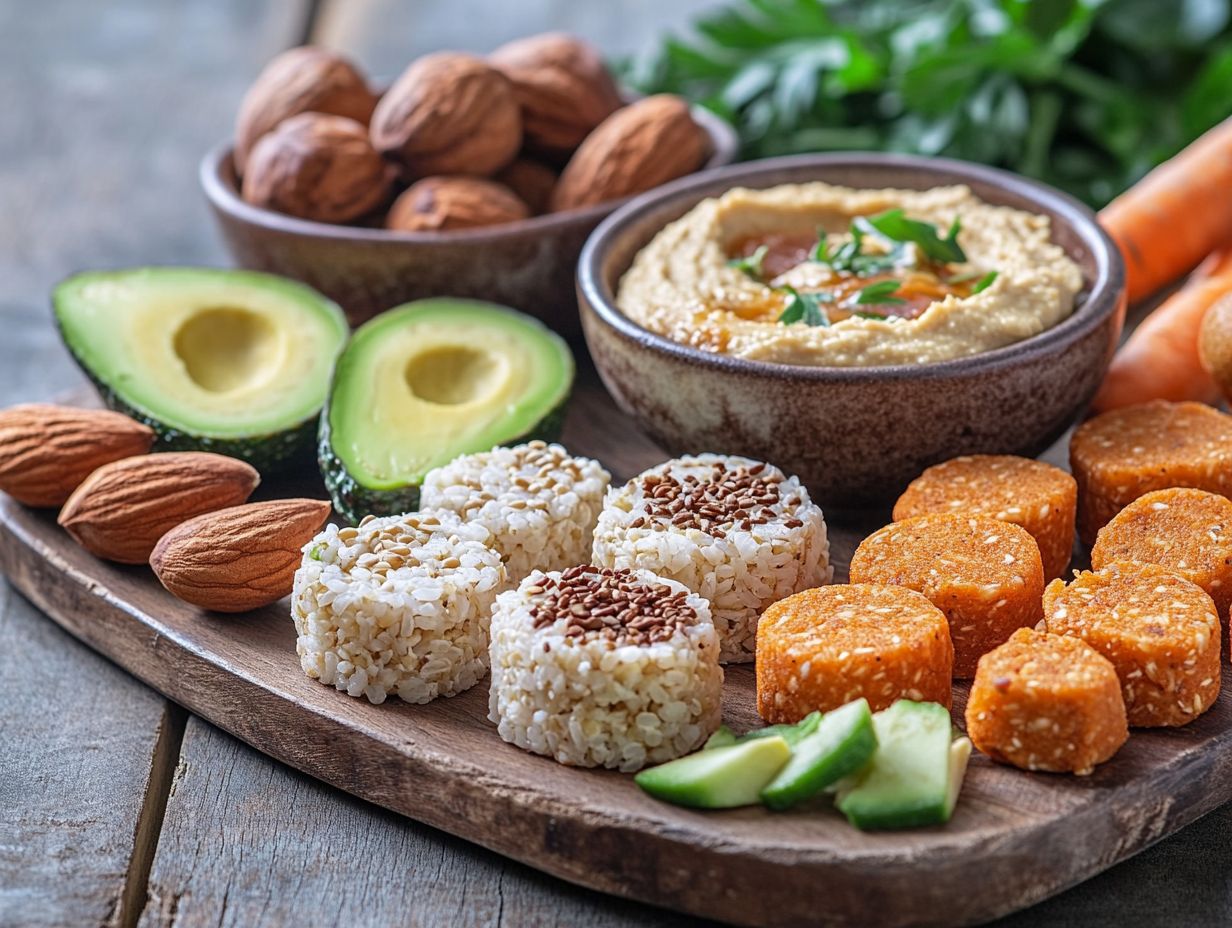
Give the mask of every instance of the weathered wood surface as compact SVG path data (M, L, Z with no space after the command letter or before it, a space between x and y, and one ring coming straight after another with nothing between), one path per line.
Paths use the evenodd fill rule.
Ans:
M40 4L0 3L0 77L5 118L0 150L0 404L48 397L82 382L49 323L47 296L51 283L77 269L149 262L217 263L222 258L196 187L194 159L230 125L232 105L254 67L303 29L294 2L250 3L244 0L192 5L117 0L108 4L60 1ZM53 625L0 578L0 926L132 925L144 904L145 879L166 796L166 777L175 762L185 714L165 699Z
M0 3L0 87L5 88L5 132L0 135L0 333L0 404L49 397L81 382L47 322L47 289L76 269L148 263L226 263L195 185L195 161L201 151L228 131L234 106L267 55L307 32L306 13L316 4L326 12L316 37L361 56L378 74L393 74L415 53L442 46L485 50L519 34L551 27L577 28L612 52L624 53L661 28L682 21L706 0L660 0L618 5L549 0L512 4L449 0L296 0L163 3L156 0L50 0L41 4ZM200 722L191 722L155 864L148 924L171 924L176 910L160 921L164 899L177 901L181 923L491 925L700 925L697 920L579 890L476 847L357 801L288 770ZM155 837L139 826L153 768L168 774L175 763L152 764L163 719L168 717L166 752L172 754L184 719L164 700L50 624L0 579L0 904L0 925L129 925L138 917L141 880ZM1194 928L1232 924L1232 806L1224 806L1188 829L1097 878L999 924L1120 928L1125 925L1174 924ZM55 698L25 691L31 666L54 673ZM154 822L169 785L155 777L145 822ZM362 855L384 849L396 857L386 868L365 863ZM328 880L333 867L349 879Z
M0 562L13 580L58 622L173 699L272 756L366 799L582 885L702 915L750 925L897 925L979 921L1023 907L1114 864L1232 798L1232 684L1212 710L1182 730L1136 732L1116 758L1088 778L1030 775L975 758L955 818L947 827L883 834L859 834L830 809L780 816L756 808L704 815L658 803L641 794L626 775L566 768L503 744L488 721L485 687L422 707L393 700L377 708L309 680L299 668L285 603L239 618L211 616L177 602L142 568L112 568L82 551L44 515L0 501ZM566 425L565 442L576 451L597 456L622 480L662 458L660 452L637 433L592 379L582 384ZM730 669L724 716L739 729L756 724L751 670ZM860 525L831 527L840 579L853 546L884 517L876 513Z
M189 721L158 854L150 880L150 901L139 924L144 928L262 928L292 924L478 928L482 926L568 925L572 928L622 928L697 925L697 921L577 889L443 833L407 821L270 761L250 748L194 717ZM217 838L201 841L205 827Z

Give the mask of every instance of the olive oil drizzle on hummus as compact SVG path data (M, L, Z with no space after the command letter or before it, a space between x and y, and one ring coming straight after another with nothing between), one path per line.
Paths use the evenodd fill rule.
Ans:
M729 264L772 288L767 300L729 308L749 320L826 326L854 316L887 321L918 318L935 302L949 296L965 298L988 287L996 277L997 271L956 273L955 266L967 260L957 241L958 221L954 222L944 240L932 224L907 219L900 210L890 210L872 217L856 217L847 236L836 240L820 229L816 237L772 233L743 237L729 246ZM783 275L808 261L830 269L816 284L803 291L774 283Z

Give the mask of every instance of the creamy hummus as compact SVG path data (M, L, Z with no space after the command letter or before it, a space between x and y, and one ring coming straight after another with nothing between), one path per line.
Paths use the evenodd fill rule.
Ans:
M921 364L962 357L1008 345L1042 332L1071 314L1084 281L1079 267L1051 240L1049 218L983 202L962 185L921 191L849 189L817 182L758 190L738 188L702 203L663 229L638 255L618 286L617 305L631 319L654 332L698 348L754 360L814 366ZM894 211L933 226L943 239L956 218L962 223L956 238L963 261L946 261L927 256L914 244L883 239L862 220L864 253L886 257L881 268L868 272L821 260L811 250L823 233L827 256L851 250L853 221ZM802 295L823 310L801 318L793 303Z

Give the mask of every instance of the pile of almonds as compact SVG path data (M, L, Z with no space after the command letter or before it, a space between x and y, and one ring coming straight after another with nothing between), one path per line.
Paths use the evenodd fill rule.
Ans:
M356 223L407 231L464 229L518 221L538 214L576 209L638 193L701 168L710 154L710 136L692 119L687 102L672 95L651 96L626 105L597 50L577 38L554 32L509 42L484 58L453 51L434 52L413 62L383 95L376 94L363 74L349 60L321 47L292 48L269 63L246 94L237 119L234 160L243 198L249 203L297 217L335 224Z
M290 595L302 548L320 530L332 511L329 502L307 499L245 503L259 483L259 473L247 463L219 454L200 452L149 453L156 439L153 430L120 413L45 404L24 404L0 411L0 490L27 506L42 508L60 507L58 522L79 545L98 557L124 564L149 563L165 588L184 601L215 612L245 612Z

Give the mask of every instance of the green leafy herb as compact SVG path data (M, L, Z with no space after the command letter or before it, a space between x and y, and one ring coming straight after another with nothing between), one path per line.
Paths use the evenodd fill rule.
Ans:
M779 323L788 324L802 322L807 325L827 327L831 324L828 313L822 304L833 302L833 296L825 292L809 292L801 293L789 286L780 288L788 297L784 310L778 318Z
M323 549L323 545L317 545L309 550L309 557L315 561L321 561Z
M902 259L902 247L895 247L885 254L864 253L864 239L871 229L861 216L852 222L849 239L831 250L826 234L819 231L819 239L811 255L812 260L828 265L835 272L865 276L886 271L898 266Z
M966 255L957 242L957 236L961 228L959 218L955 218L945 238L941 238L934 224L908 218L902 209L891 209L864 220L883 237L899 243L913 243L932 261L942 263L960 263L966 261Z
M980 278L971 289L971 295L977 294L985 290L994 283L998 276L998 272L994 270L987 273Z
M626 68L626 79L640 91L678 93L707 107L737 126L745 158L829 150L882 150L946 156L1001 166L1044 180L1099 206L1232 112L1232 0L826 0L728 0L696 19L691 37L670 37Z
M852 316L863 319L878 321L889 321L895 317L891 317L885 314L867 310L857 310L852 313Z
M767 245L761 245L750 255L729 260L728 266L734 268L759 281L763 278L763 263L769 249Z
M901 304L907 301L893 295L899 290L901 283L895 280L885 280L866 286L859 291L856 302L860 304Z

